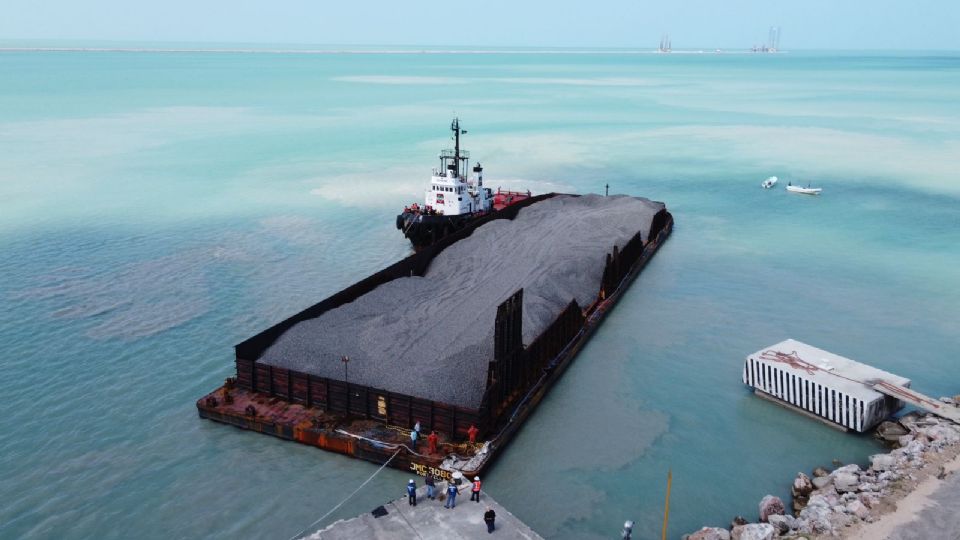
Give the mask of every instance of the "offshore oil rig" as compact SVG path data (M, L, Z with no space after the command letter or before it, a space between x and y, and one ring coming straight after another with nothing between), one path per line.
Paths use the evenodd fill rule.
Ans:
M768 31L768 37L766 43L759 45L754 45L751 49L752 52L775 53L780 50L780 44L781 28L776 26L771 26Z

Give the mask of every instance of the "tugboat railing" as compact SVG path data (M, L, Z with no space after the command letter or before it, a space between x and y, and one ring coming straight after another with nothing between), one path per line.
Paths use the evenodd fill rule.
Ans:
M441 149L439 156L441 158L456 158L456 151L453 149ZM460 158L470 158L470 152L466 150L460 150Z

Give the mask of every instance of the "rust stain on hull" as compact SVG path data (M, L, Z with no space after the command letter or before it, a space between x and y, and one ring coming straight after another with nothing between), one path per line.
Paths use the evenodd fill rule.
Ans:
M449 447L456 448L458 456L466 457L463 445L453 445L445 438L441 438L438 454L430 455L410 452L406 445L409 440L408 431L388 427L366 419L352 419L299 405L287 403L281 400L239 388L230 388L228 383L198 400L197 405L200 417L293 441L380 464L386 461L400 447L401 453L391 462L392 466L422 475L429 470L442 477L440 466L444 458L451 453ZM346 435L343 431L373 439L369 441ZM463 474L479 474L483 467L478 467ZM251 415L246 408L253 406L256 413ZM417 447L421 452L425 448L424 444Z

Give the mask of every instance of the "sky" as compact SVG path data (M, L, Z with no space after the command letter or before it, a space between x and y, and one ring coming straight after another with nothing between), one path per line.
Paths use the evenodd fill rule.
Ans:
M35 40L219 43L394 45L516 47L601 47L656 48L662 34L670 34L674 48L744 48L765 43L770 26L781 27L781 49L882 49L960 50L960 2L953 0L765 0L601 0L561 2L542 0L481 0L470 2L427 0L386 1L354 0L339 2L320 0L170 0L147 2L134 0L5 0L0 19L0 42Z

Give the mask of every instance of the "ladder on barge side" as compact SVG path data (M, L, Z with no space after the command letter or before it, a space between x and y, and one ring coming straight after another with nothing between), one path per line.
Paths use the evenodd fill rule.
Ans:
M895 385L883 380L876 379L874 380L863 381L865 385L883 394L897 399L951 421L960 424L960 406L952 405L927 396L908 388Z

